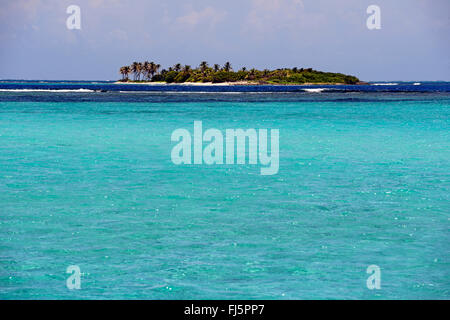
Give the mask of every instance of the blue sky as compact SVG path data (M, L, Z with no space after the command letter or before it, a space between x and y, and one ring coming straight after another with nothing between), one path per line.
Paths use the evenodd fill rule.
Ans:
M450 1L444 0L231 0L225 1L198 0L3 0L0 9L0 79L114 80L119 78L118 70L120 66L143 60L155 61L166 67L178 62L195 66L205 59L211 64L230 61L235 69L245 66L249 68L310 67L320 70L353 74L364 80L450 80L450 41ZM69 5L78 5L81 9L81 30L70 30L65 26L68 15L65 11ZM370 30L366 27L367 7L374 4L381 8L381 30Z

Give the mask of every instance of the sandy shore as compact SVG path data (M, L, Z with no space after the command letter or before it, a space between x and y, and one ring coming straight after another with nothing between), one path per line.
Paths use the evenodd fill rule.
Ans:
M334 85L346 85L343 83L314 83L292 84L263 84L256 82L243 81L231 82L216 83L208 82L203 83L195 82L176 83L156 82L122 82L118 81L113 84L143 85L173 85L196 86L226 86L249 85L272 85L279 86L292 85L301 86Z
M118 84L139 85L176 85L197 86L222 86L243 85L258 85L258 83L254 82L243 81L233 82L228 82L218 83L206 82L202 83L198 82L191 82L177 83L155 82L122 82L118 81L113 84Z

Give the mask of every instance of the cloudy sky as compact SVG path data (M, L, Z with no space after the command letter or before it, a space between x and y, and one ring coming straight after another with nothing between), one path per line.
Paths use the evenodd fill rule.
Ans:
M158 62L165 68L178 62L195 66L205 59L211 64L231 61L235 70L245 65L249 68L312 67L319 70L341 72L355 75L364 80L450 80L450 0L233 0L64 0L2 0L0 7L0 79L34 79L117 80L119 67L135 61L148 60ZM381 8L381 30L368 30L366 8L374 3ZM71 4L81 7L81 30L70 30L66 27L67 9Z

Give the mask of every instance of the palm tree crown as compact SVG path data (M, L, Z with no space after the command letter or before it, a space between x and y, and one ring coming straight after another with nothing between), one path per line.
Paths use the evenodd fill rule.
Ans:
M224 65L223 70L228 72L232 70L232 67L230 62L226 62Z

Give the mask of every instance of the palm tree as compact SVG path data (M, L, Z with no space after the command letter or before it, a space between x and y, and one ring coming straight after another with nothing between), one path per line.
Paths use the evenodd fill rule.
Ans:
M136 80L140 81L141 77L141 75L144 71L144 64L143 64L139 62L134 62L131 67L132 67L132 71L134 74L134 80Z
M124 66L120 68L120 72L122 76L122 80L127 80L128 82L128 76L131 71L131 68L128 66Z
M175 70L173 71L179 72L181 69L181 65L182 64L178 63L176 64L175 64L173 69Z
M190 73L191 69L191 66L187 65L186 64L183 68L183 72L188 73Z
M138 79L137 78L137 77L139 70L140 67L138 62L133 62L131 66L131 72L132 72L134 76L134 80Z
M127 80L128 82L129 76L130 72L131 74L131 70L130 66L125 66L123 67L124 69L125 80Z
M158 73L158 71L161 66L160 64L156 64L152 61L151 63L150 61L149 68L149 72L152 78L153 78L154 74L157 73Z
M242 67L241 70L242 71L244 72L248 69L246 67Z
M223 68L223 70L228 72L232 70L232 67L230 62L226 62Z
M138 80L141 80L141 75L145 72L143 63L139 63L138 66Z
M155 64L153 61L149 63L149 74L151 78L152 78L155 72Z
M220 70L220 65L218 64L214 64L214 71L217 72Z
M208 66L208 63L206 61L202 61L199 66L202 73L203 73L207 70Z
M122 80L125 80L126 76L127 72L126 74L125 68L127 67L124 66L120 68L119 72L122 76Z
M155 64L154 69L154 70L157 75L159 68L160 70L161 65L159 64Z
M143 71L142 69L144 75L148 81L150 78L151 72L150 63L147 61L145 61L142 67Z
M252 68L249 73L249 79L253 80L253 78L254 80L257 74L257 70L254 68Z

